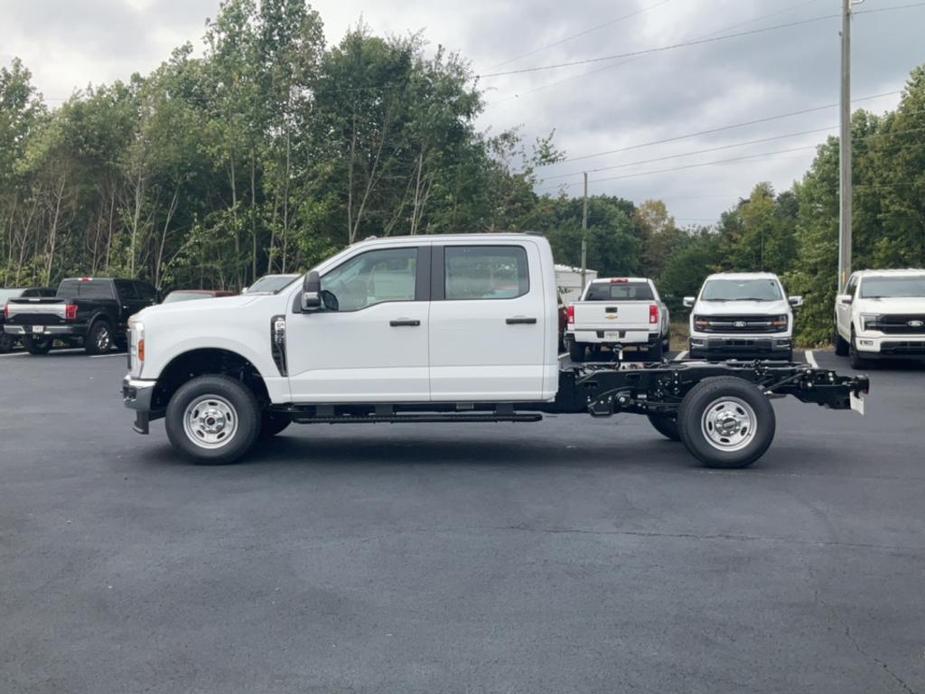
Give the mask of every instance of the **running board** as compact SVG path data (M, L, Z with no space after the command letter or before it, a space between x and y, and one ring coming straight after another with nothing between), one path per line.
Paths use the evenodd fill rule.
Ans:
M461 414L449 413L445 414L435 413L420 414L364 415L342 415L324 416L302 415L298 413L292 413L292 421L298 423L352 424L359 423L448 423L452 422L475 423L498 422L534 422L542 420L543 416L539 413L523 414L468 413Z

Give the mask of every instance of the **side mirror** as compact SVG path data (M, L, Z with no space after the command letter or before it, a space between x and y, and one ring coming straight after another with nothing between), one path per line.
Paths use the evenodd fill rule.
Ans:
M303 287L301 299L301 307L303 312L312 312L321 309L323 305L321 295L321 282L320 277L317 271L312 271L307 273L303 281Z
M695 305L696 297L691 296L687 296L683 298L683 306L687 308L691 308Z
M791 307L795 308L799 308L803 305L804 301L803 297L800 295L796 295L794 296L790 296L788 300Z
M853 303L853 297L849 294L842 294L838 296L838 301L843 304L849 305Z

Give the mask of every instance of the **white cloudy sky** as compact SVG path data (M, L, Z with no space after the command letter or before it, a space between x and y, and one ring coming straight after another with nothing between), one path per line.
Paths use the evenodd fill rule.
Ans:
M496 131L520 125L528 138L556 129L556 142L571 158L633 146L629 151L559 164L548 169L540 191L553 191L565 183L570 194L580 194L581 170L591 169L591 193L608 192L639 201L649 197L664 198L681 224L710 222L763 179L783 190L804 172L825 132L791 135L837 125L837 110L832 108L653 146L638 146L653 141L835 103L838 97L840 19L833 17L796 26L643 56L546 71L481 78L488 104L481 125ZM361 17L378 33L397 34L421 30L432 45L442 44L465 55L479 75L618 54L838 14L842 0L467 0L318 0L312 3L324 19L327 41L334 43ZM18 54L33 72L35 83L53 105L80 87L151 70L177 45L188 40L198 46L205 18L215 14L219 0L0 0L0 62ZM888 94L856 104L879 112L895 106L909 70L925 61L925 4L909 0L865 0L853 24L853 97ZM690 166L732 157L741 161L705 166ZM890 11L878 10L909 4L920 6ZM713 152L676 156L735 144ZM738 143L775 138L743 147Z

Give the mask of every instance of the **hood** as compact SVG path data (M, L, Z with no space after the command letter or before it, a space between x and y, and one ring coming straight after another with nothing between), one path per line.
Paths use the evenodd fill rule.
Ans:
M900 298L887 298L881 299L859 298L855 301L855 307L858 313L884 314L886 315L895 314L925 314L925 297L904 297Z
M216 297L163 304L148 307L134 315L140 319L154 315L161 315L183 313L187 314L213 311L218 308L225 309L231 309L242 308L271 295L240 295L225 297Z
M789 303L785 300L771 301L705 301L701 300L696 303L693 312L698 315L713 316L738 315L777 315L790 314L791 310Z

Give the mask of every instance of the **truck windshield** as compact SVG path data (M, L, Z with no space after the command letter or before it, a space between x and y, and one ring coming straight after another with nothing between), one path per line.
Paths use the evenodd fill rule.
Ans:
M777 301L782 299L781 287L776 279L714 279L706 282L700 298L704 301Z
M880 276L865 277L861 283L860 294L861 298L925 298L925 275L922 276L898 276L894 277Z
M91 280L67 279L62 281L58 288L55 297L65 299L82 298L105 299L113 299L112 280Z
M612 282L593 282L589 288L585 301L650 301L654 300L653 292L648 282L635 281L617 282Z

